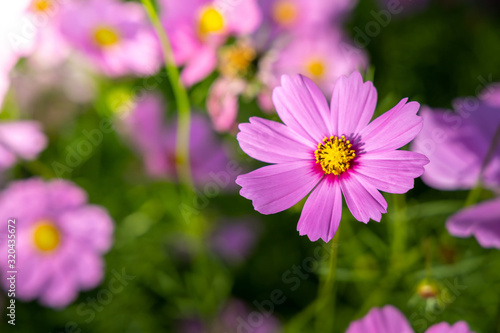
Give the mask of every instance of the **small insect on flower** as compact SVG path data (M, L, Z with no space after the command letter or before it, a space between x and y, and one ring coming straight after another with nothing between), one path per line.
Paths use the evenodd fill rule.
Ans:
M428 159L422 154L397 149L409 143L421 130L423 120L416 115L420 104L403 99L395 107L371 122L377 99L377 93L371 82L363 82L360 72L355 72L348 77L344 76L336 80L330 107L320 89L309 79L301 75L282 77L282 85L273 91L273 101L277 111L284 124L256 117L250 118L250 123L240 124L237 138L242 149L251 157L272 164L238 177L236 182L242 187L240 194L253 202L254 208L262 214L273 214L290 208L310 193L305 203L298 225L299 235L307 235L313 242L320 238L327 242L333 238L339 225L342 213L342 195L350 211L357 220L367 223L370 219L380 221L382 213L386 213L387 204L380 191L392 193L404 193L413 188L414 179L422 174Z

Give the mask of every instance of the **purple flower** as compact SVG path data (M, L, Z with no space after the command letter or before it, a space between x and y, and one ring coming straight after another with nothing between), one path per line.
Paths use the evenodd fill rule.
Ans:
M15 122L4 122L0 123L0 171L10 168L15 164L18 158L26 160L32 160L36 158L40 152L46 148L47 144L47 139L41 130L39 124L34 121L17 121Z
M279 50L275 60L268 65L265 60L262 66L263 74L261 74L263 81L270 87L275 87L279 85L279 81L282 75L288 75L301 74L310 78L316 83L327 96L333 91L334 82L342 75L348 75L356 70L360 70L366 67L367 61L366 54L361 50L356 48L347 41L342 35L341 31L337 29L333 29L320 33L316 32L312 35L303 34L294 37L292 41L283 48ZM273 56L272 51L269 55Z
M16 297L24 301L30 301L38 298L43 305L58 308L63 307L74 301L80 290L88 290L98 285L103 277L103 263L102 255L111 248L114 225L105 209L101 207L87 204L87 198L84 191L72 183L61 180L45 182L41 178L12 182L0 195L0 215L3 222L0 231L0 248L7 249L8 240L7 220L15 218L15 270L17 270L16 289ZM7 260L1 260L2 273L13 269L7 267ZM2 280L5 289L9 289L7 279L3 275Z
M162 0L163 10L162 21L170 38L177 66L184 66L181 78L186 85L191 85L200 81L210 74L217 66L217 48L225 42L229 36L243 36L253 33L257 28L261 20L261 13L255 0L225 1L203 0Z
M161 98L156 95L151 94L141 97L134 109L125 119L128 131L134 145L143 157L146 170L150 176L154 177L172 179L176 179L176 148L177 124L174 118L169 126L164 124L163 114L165 107ZM203 185L212 182L220 189L231 188L237 171L233 171L234 165L230 163L228 150L217 139L209 121L204 117L198 114L193 114L191 119L190 140L190 158L191 170L194 181L197 185Z
M367 223L370 219L380 221L382 213L386 213L387 203L379 190L391 193L404 193L413 188L414 178L423 174L423 167L428 161L426 157L418 153L396 150L412 140L422 128L422 119L416 115L420 104L403 99L393 108L370 123L377 102L377 93L371 82L364 83L358 71L347 77L343 76L336 81L330 108L323 94L311 80L302 76L282 76L282 86L274 90L273 99L277 112L284 124L255 117L250 118L250 123L240 124L237 138L243 151L252 157L271 164L237 178L237 183L242 187L240 194L253 202L254 208L262 214L273 214L290 208L311 192L304 206L297 228L301 235L307 235L313 242L321 238L325 241L332 239L341 221L343 195L349 209L357 220Z
M229 301L228 302L219 315L219 322L214 331L219 332L235 333L239 332L258 333L276 333L281 331L281 326L278 320L273 315L262 315L262 319L256 322L250 318L253 312L248 307L246 304L239 300L234 299Z
M210 246L213 251L228 262L235 264L240 262L249 256L254 247L257 240L258 232L258 226L255 221L229 221L222 224L215 229L210 238Z
M351 323L345 333L412 333L414 332L404 315L396 308L390 305L387 305L382 308L372 308L367 315L361 319ZM465 322L461 321L451 326L445 322L434 325L425 331L425 333L473 333Z
M495 248L500 249L500 198L496 198L488 201L483 202L474 206L468 207L451 216L446 223L446 226L450 234L457 237L467 237L474 236L482 247L487 248Z
M413 143L411 150L425 154L431 161L425 168L425 172L422 178L427 185L442 190L472 189L480 179L486 187L494 187L500 185L500 144L495 150L491 149L495 135L500 129L500 107L479 99L461 99L454 102L456 112L438 109L423 108L420 113L424 120L424 127ZM488 165L483 165L488 154Z
M68 4L61 14L61 31L67 41L84 55L99 69L105 74L113 77L131 74L142 75L152 75L159 69L162 61L159 44L141 4L129 2L126 3L114 0L90 0Z

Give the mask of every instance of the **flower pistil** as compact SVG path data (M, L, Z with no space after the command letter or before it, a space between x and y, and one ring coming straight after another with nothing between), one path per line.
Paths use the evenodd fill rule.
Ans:
M320 164L325 174L330 174L339 175L348 170L351 166L351 162L355 157L355 151L352 147L352 144L342 134L341 138L334 136L326 137L319 143L315 152L316 162Z

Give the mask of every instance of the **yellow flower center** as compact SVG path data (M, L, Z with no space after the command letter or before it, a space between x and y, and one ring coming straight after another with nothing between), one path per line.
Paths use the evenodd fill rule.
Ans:
M292 1L284 0L279 0L273 5L272 12L272 16L275 22L283 26L289 26L293 24L296 20L298 16L298 10L296 6Z
M248 43L244 42L239 42L235 44L225 48L220 51L219 68L220 71L223 75L232 77L239 76L243 76L247 73L251 63L255 60L256 56L256 52Z
M34 0L32 3L31 8L32 6L33 11L38 12L45 12L51 9L52 5L52 1L50 0Z
M313 79L317 79L321 78L324 74L325 70L325 66L323 61L315 59L316 60L312 60L307 63L306 68L307 71Z
M102 26L95 29L93 37L94 37L94 40L98 46L103 47L109 47L117 44L120 40L120 36L117 30L112 27L106 26Z
M60 238L58 230L54 226L50 221L41 221L35 226L33 234L33 239L34 243L39 250L44 252L48 252L54 250L58 246L60 242Z
M224 17L220 11L211 6L204 8L201 12L199 20L199 32L201 36L205 36L209 34L219 33L223 30L225 26Z
M318 144L318 149L315 151L316 163L320 163L325 174L330 174L339 175L349 169L351 165L350 163L355 157L355 151L352 147L352 144L343 135L340 139L336 136L331 136L330 138L326 137Z

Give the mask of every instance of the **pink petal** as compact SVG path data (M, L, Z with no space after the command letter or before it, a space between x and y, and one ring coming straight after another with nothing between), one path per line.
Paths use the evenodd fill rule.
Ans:
M387 203L376 187L362 176L358 175L354 172L350 172L347 174L342 176L340 180L341 188L348 207L354 217L359 221L366 223L371 219L379 222L381 218L381 213L386 213Z
M405 316L397 309L391 305L387 305L382 308L372 308L366 316L361 319L351 323L345 333L413 333L413 331Z
M227 19L228 20L229 30L234 33L243 35L253 33L258 28L262 18L261 12L256 0L245 0L241 1L223 1L217 2L218 7Z
M0 124L0 143L16 155L24 159L29 160L35 159L38 154L47 146L47 139L42 132L39 123L32 121L20 121L16 122L8 122Z
M373 116L377 101L377 92L372 83L368 81L364 83L360 73L356 71L352 73L349 77L343 76L336 81L332 96L331 105L331 121L336 135L352 135L357 133L363 129L369 122Z
M410 142L420 131L422 127L422 118L416 115L420 105L416 102L406 103L407 99L403 99L393 108L377 118L361 131L360 135L364 143L363 149L366 151L374 151L391 150L399 148Z
M356 161L355 172L361 175L379 190L390 193L405 193L414 187L414 179L422 175L424 171L424 167L429 161L424 155L413 152L398 150L389 151L361 154Z
M425 331L425 333L473 333L475 332L471 331L467 323L463 321L459 321L454 324L455 325L450 326L448 323L444 322L431 326L428 330Z
M282 86L274 89L273 94L273 100L278 114L282 121L289 127L304 138L311 141L314 146L326 136L334 134L329 126L329 111L326 99L318 87L309 79L301 75L296 75L292 77L287 75L283 75L281 80Z
M315 146L310 143L294 132L288 127L280 123L257 117L250 117L250 123L244 123L239 125L240 132L236 135L241 148L245 153L254 158L269 163L275 163L292 162L298 160L314 160L314 154Z
M481 246L487 248L495 248L500 249L500 197L492 200L486 201L476 205L472 206L460 211L448 219L446 226L450 234L459 237L466 237L475 236Z
M255 210L263 214L273 214L290 208L303 198L314 188L321 178L322 174L318 172L311 161L298 161L266 166L243 175L238 176L236 183L242 187L240 194L246 198L252 200Z
M81 245L100 253L107 252L112 245L114 225L109 215L106 210L98 206L89 205L81 208L69 211L60 216L58 222L64 233L69 237L74 238L75 241L79 241Z
M311 193L304 206L302 212L297 228L300 235L307 235L311 241L315 241L321 238L327 243L333 238L338 228L342 214L342 198L340 186L338 179L333 178L324 178Z
M209 46L207 46L202 48L190 58L182 72L181 79L185 85L190 86L202 80L208 76L216 68L217 58L215 49Z
M85 191L71 182L64 180L58 179L50 182L51 183L46 183L46 188L48 200L51 206L50 208L55 212L62 212L66 210L79 207L83 205L87 202L87 195Z
M237 80L222 78L218 78L212 85L209 91L206 103L207 110L214 126L215 130L223 132L232 130L235 127L238 110L238 98L245 88L246 83L241 80Z
M48 286L41 291L40 299L40 303L53 308L62 308L68 305L77 298L78 293L77 276L76 277L77 272L71 267L66 267L68 263L64 262L61 262L53 267L52 274L52 278Z
M96 287L101 281L103 277L104 273L104 263L102 258L100 255L84 249L81 253L78 254L78 259L76 263L77 267L79 284L82 289L90 289Z

